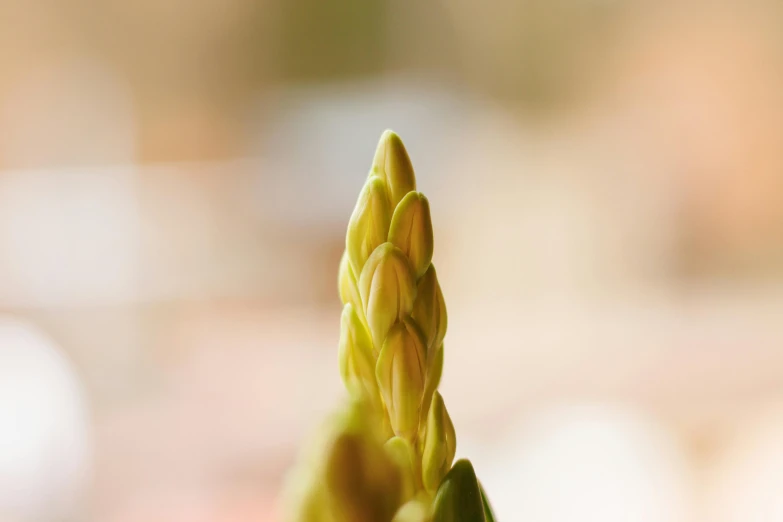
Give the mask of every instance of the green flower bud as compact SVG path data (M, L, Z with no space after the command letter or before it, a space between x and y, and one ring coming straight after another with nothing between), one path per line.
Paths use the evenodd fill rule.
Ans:
M424 500L415 499L404 504L396 514L392 522L430 522L430 507Z
M422 476L425 489L432 494L436 492L443 478L450 468L456 452L456 437L453 425L440 393L435 391L427 419L427 425L422 458Z
M395 463L400 471L402 492L401 501L406 502L412 498L416 491L416 475L414 465L414 451L412 446L406 439L395 436L390 439L385 443L384 448L390 457Z
M471 463L466 460L459 460L444 478L433 501L433 513L432 522L486 522L482 500L475 472Z
M417 289L417 298L413 308L412 315L423 331L427 340L427 347L428 359L430 352L441 346L446 333L447 325L447 316L445 304L434 266L432 263L418 282Z
M481 482L478 482L482 500L486 522L495 522L496 518L493 510L489 502L488 498Z
M425 377L424 342L419 329L412 320L407 320L394 325L389 332L379 356L376 368L376 375L382 397L389 415L392 428L397 435L413 441L417 435Z
M400 202L395 209L391 221L388 241L396 245L409 259L417 279L424 275L430 264L432 259L434 244L433 232L429 204L427 198L419 192L409 192Z
M363 312L358 287L358 282L355 274L352 269L347 252L344 252L340 262L338 281L338 286L340 298L343 304L351 303L354 307L357 313L363 316Z
M427 419L433 396L439 385L442 375L444 360L444 350L442 345L433 353L428 354L429 358L427 361L427 373L425 383L425 391L423 397L421 419Z
M378 391L375 376L375 363L372 353L372 341L364 325L359 318L352 304L348 303L344 307L341 319L341 330L338 356L340 367L341 376L346 386L350 388L349 384L353 379L360 384L363 390L371 400L377 401Z
M410 315L416 296L416 287L414 275L407 260L402 251L390 243L384 243L377 248L368 259L360 276L359 283L359 290L365 314L373 342L374 352L377 354L389 330L394 323Z
M386 192L385 184L382 179L376 176L372 176L366 182L355 207L349 222L346 238L346 249L354 274L360 274L367 259L377 246L386 241L390 224L391 210Z
M384 180L388 189L392 208L394 208L407 193L416 189L416 184L414 172L410 159L400 137L391 130L386 130L381 137L377 147L371 170L371 176L376 175Z

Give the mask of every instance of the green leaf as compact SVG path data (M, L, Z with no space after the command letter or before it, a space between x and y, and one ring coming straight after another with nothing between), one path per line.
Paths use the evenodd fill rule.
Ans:
M432 522L487 522L482 497L473 466L469 461L464 459L458 461L443 479L434 500L434 510Z
M496 519L494 513L490 504L488 498L481 482L479 482L479 487L482 499L482 500L486 522L495 522Z

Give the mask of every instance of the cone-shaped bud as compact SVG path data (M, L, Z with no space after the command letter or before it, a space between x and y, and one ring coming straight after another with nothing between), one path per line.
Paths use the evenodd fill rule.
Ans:
M378 394L377 383L375 377L375 363L372 353L372 341L364 325L359 318L352 304L348 303L344 307L341 319L341 327L338 357L340 368L341 376L347 387L352 380L358 382L363 390L372 401L377 400Z
M433 501L433 513L432 522L486 522L482 500L475 472L471 463L466 460L459 460L444 478Z
M494 512L491 506L486 493L480 481L479 482L479 487L482 498L482 500L486 522L495 522L495 517Z
M427 419L426 433L422 455L422 476L425 489L432 494L436 492L443 478L451 467L456 451L456 439L455 430L440 393L435 391Z
M400 471L402 492L401 497L401 502L406 502L412 498L416 491L416 478L414 464L414 450L410 443L406 439L395 436L390 439L385 443L384 448L392 460Z
M351 303L360 317L364 317L358 287L358 281L356 275L353 271L347 252L344 252L340 262L338 281L338 286L340 298L343 304Z
M417 289L417 296L412 315L423 331L427 342L428 358L430 352L441 346L446 333L447 325L447 316L445 304L434 266L432 263L418 282Z
M388 234L391 216L391 209L383 180L376 176L371 176L366 182L355 207L349 222L346 238L346 249L354 274L360 274L367 259L377 246L386 241Z
M416 296L416 287L415 278L408 261L400 249L389 243L384 243L377 248L367 260L359 280L359 291L365 315L373 341L374 353L378 353L389 330L394 323L410 315Z
M422 193L413 191L405 195L395 209L391 221L388 240L400 248L410 261L417 279L424 275L431 263L434 245L433 231L428 200Z
M419 499L415 499L404 504L396 514L392 522L430 522L430 506L423 500Z
M428 354L429 358L427 361L427 373L425 381L425 390L422 405L421 420L427 419L433 396L439 385L442 376L444 360L444 350L442 344L437 350ZM425 427L426 423L422 422L421 428Z
M416 438L418 429L425 376L424 343L420 331L413 321L407 321L395 324L390 330L380 353L376 367L376 375L382 397L389 415L390 422L395 434L412 441Z
M396 207L400 200L409 192L415 190L416 186L414 171L409 157L400 137L391 130L387 130L382 135L377 147L370 175L376 175L385 181L388 190L392 208Z

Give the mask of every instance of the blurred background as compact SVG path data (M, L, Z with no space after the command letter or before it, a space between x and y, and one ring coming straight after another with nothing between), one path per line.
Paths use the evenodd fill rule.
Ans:
M763 1L521 0L471 1L305 0L0 0L0 519L4 522L278 522L280 485L303 439L343 394L336 361L340 309L335 282L345 228L383 129L394 128L406 141L422 190L430 198L436 235L435 259L450 315L442 389L458 432L458 455L472 458L502 520L532 522L749 522L783 520L783 37L783 6Z

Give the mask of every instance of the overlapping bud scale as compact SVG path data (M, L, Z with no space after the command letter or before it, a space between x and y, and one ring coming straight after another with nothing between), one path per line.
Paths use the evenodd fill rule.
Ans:
M338 357L341 376L346 383L353 382L373 403L377 404L379 396L378 388L375 376L375 363L372 351L372 341L363 323L357 314L353 304L347 303L344 307L341 319L341 330Z
M360 195L349 222L346 243L346 251L354 274L360 274L363 266L367 259L377 246L386 241L391 218L391 208L386 192L386 186L383 180L376 176L371 176L367 181Z
M434 247L432 226L428 200L421 192L409 192L400 202L395 210L391 221L388 240L400 249L409 260L417 279L423 275L430 266Z
M360 296L365 316L373 342L375 355L378 354L392 325L407 318L412 312L417 291L416 282L408 260L400 249L388 242L380 245L371 254L363 268L358 283Z
M445 405L440 393L435 392L432 399L432 404L429 411L422 458L423 466L423 483L426 490L434 495L444 477L451 467L456 451L456 439L454 427L446 409Z
M406 318L401 322L396 323L389 332L385 340L376 365L376 375L382 397L386 407L392 428L396 435L413 442L417 436L426 376L426 367L424 357L424 340L418 327L412 319Z

